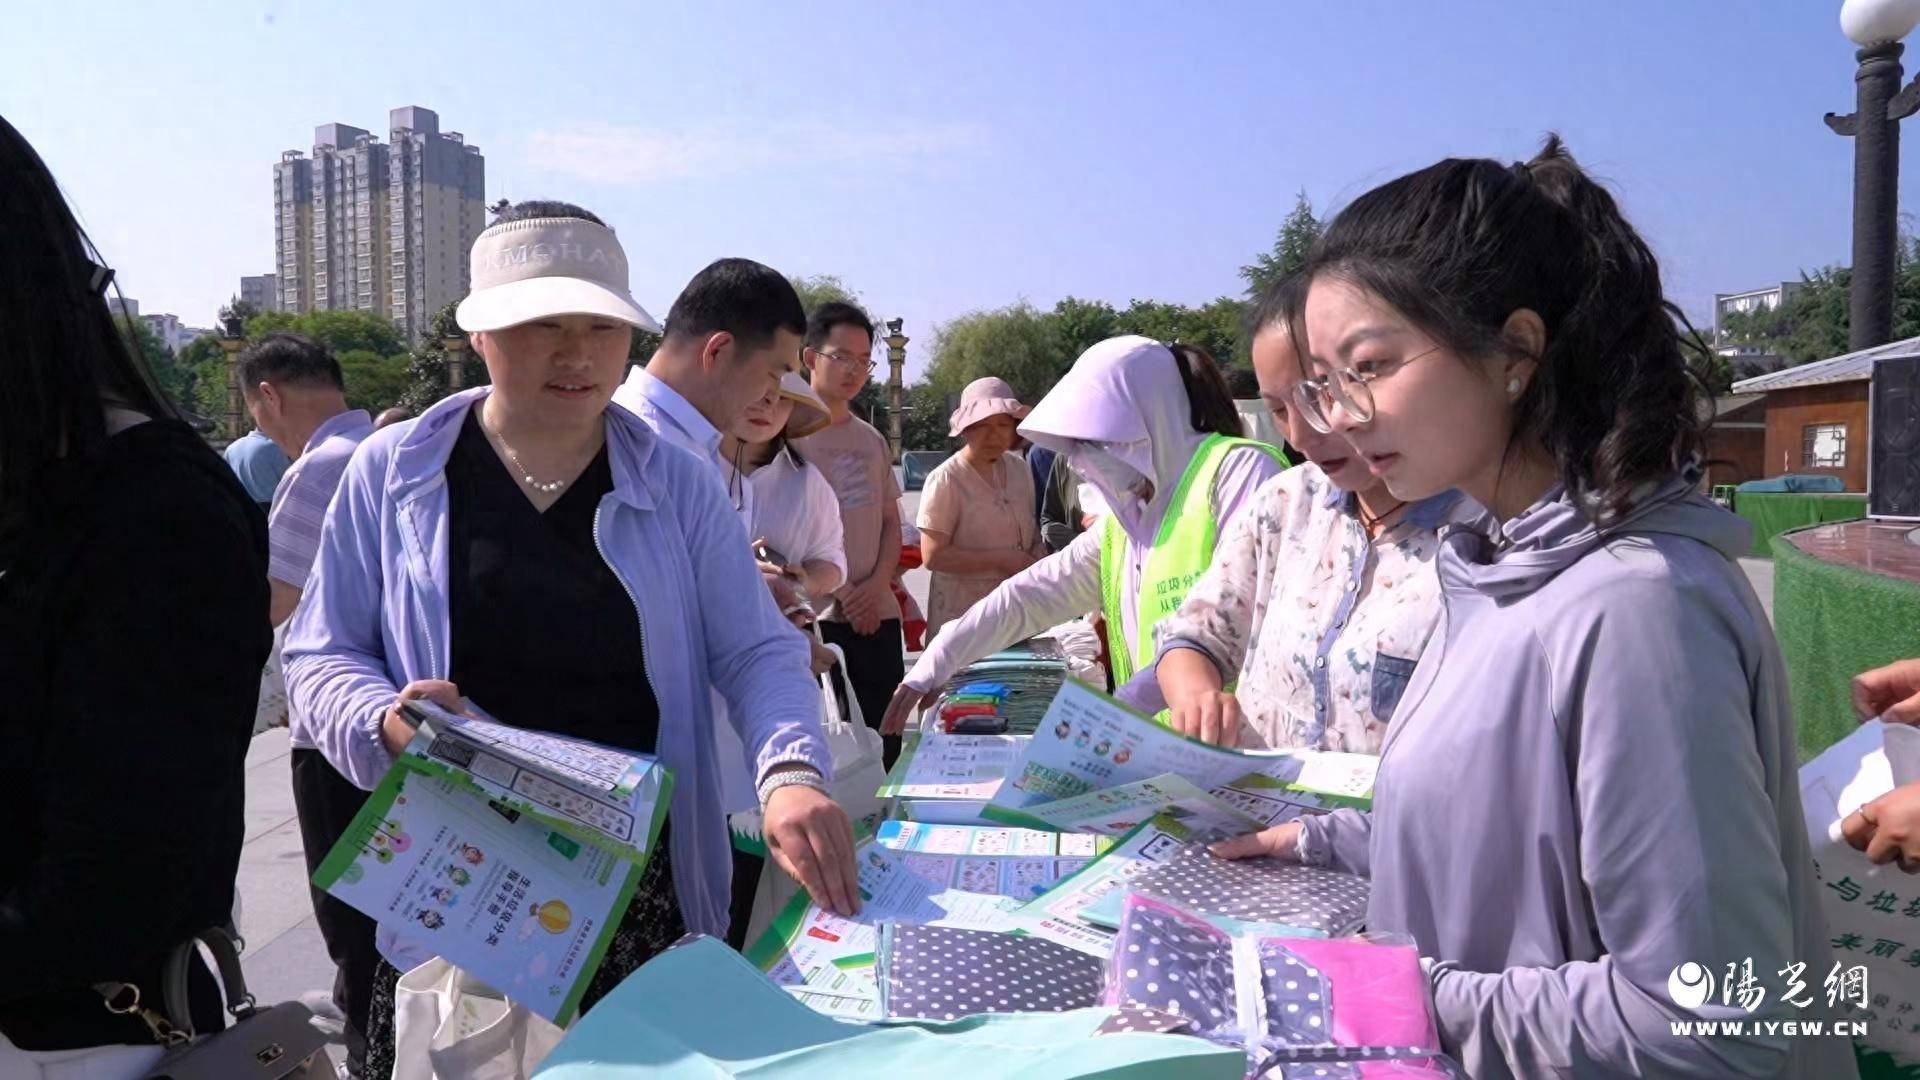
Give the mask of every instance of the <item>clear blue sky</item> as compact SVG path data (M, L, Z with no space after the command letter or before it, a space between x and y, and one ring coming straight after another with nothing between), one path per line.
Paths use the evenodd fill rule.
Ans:
M1334 210L1372 185L1447 155L1527 156L1549 128L1614 189L1661 257L1673 297L1703 316L1714 292L1753 287L1848 257L1852 146L1823 127L1822 112L1852 110L1854 61L1830 0L1690 0L1204 3L546 4L248 0L180 5L118 2L17 4L0 45L0 110L37 144L143 311L170 311L203 326L244 275L272 268L271 165L286 148L310 149L313 126L335 120L385 133L388 108L424 104L485 152L489 198L560 197L594 208L619 230L630 252L636 296L659 316L692 272L719 255L751 255L793 274L838 273L881 315L905 315L916 370L938 321L1024 297L1043 307L1068 294L1125 304L1134 297L1196 303L1243 288L1235 270L1267 245L1298 190ZM1908 153L1902 207L1920 211L1920 164Z

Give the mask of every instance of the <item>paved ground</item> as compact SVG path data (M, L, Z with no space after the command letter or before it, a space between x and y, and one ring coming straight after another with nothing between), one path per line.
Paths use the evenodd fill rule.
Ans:
M242 903L240 927L247 946L243 959L250 988L261 1001L281 1001L332 985L333 968L312 915L303 858L290 789L289 749L284 729L257 736L248 758L245 844L238 879ZM1771 618L1773 586L1771 562L1759 559L1740 560ZM909 589L924 606L927 582L926 571L915 571L905 577Z

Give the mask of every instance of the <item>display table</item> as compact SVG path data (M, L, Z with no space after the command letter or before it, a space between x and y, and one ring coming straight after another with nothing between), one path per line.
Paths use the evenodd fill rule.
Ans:
M1753 556L1772 557L1772 540L1780 534L1803 527L1823 523L1856 520L1866 517L1866 496L1858 493L1821 494L1736 492L1733 496L1732 509L1754 526Z
M1800 759L1804 762L1850 732L1857 723L1851 704L1851 679L1861 672L1900 659L1920 656L1920 546L1907 540L1913 525L1860 521L1807 527L1774 538L1774 625L1788 668Z

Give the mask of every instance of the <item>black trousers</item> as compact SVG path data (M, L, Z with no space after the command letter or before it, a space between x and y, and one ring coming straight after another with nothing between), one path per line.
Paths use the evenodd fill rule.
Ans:
M859 635L849 623L821 620L818 624L825 642L841 647L847 657L849 678L867 725L878 729L893 695L905 676L904 645L901 620L891 619L883 622L873 635ZM901 741L899 736L883 736L883 764L890 770L900 753Z
M321 890L310 886L316 920L337 970L332 998L345 1016L345 1038L350 1069L357 1075L364 1059L374 973L381 959L375 947L375 920ZM293 793L309 877L346 830L368 796L335 770L320 751L296 748L292 752Z

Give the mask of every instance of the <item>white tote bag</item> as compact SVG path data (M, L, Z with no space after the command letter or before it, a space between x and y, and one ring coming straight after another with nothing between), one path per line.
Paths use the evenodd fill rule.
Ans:
M503 997L502 993L437 957L404 974L397 984L395 1006L395 1080L527 1080L565 1033L562 1028Z
M846 657L838 645L825 646L835 654L850 718L843 718L833 686L832 671L819 677L822 726L832 759L833 775L828 791L853 822L856 833L876 831L883 811L883 800L876 794L886 779L880 733L866 725L857 697L852 690ZM769 857L756 892L746 941L750 944L761 935L777 914L801 886ZM761 834L761 821L758 813L733 816L743 826L748 818L756 835Z

